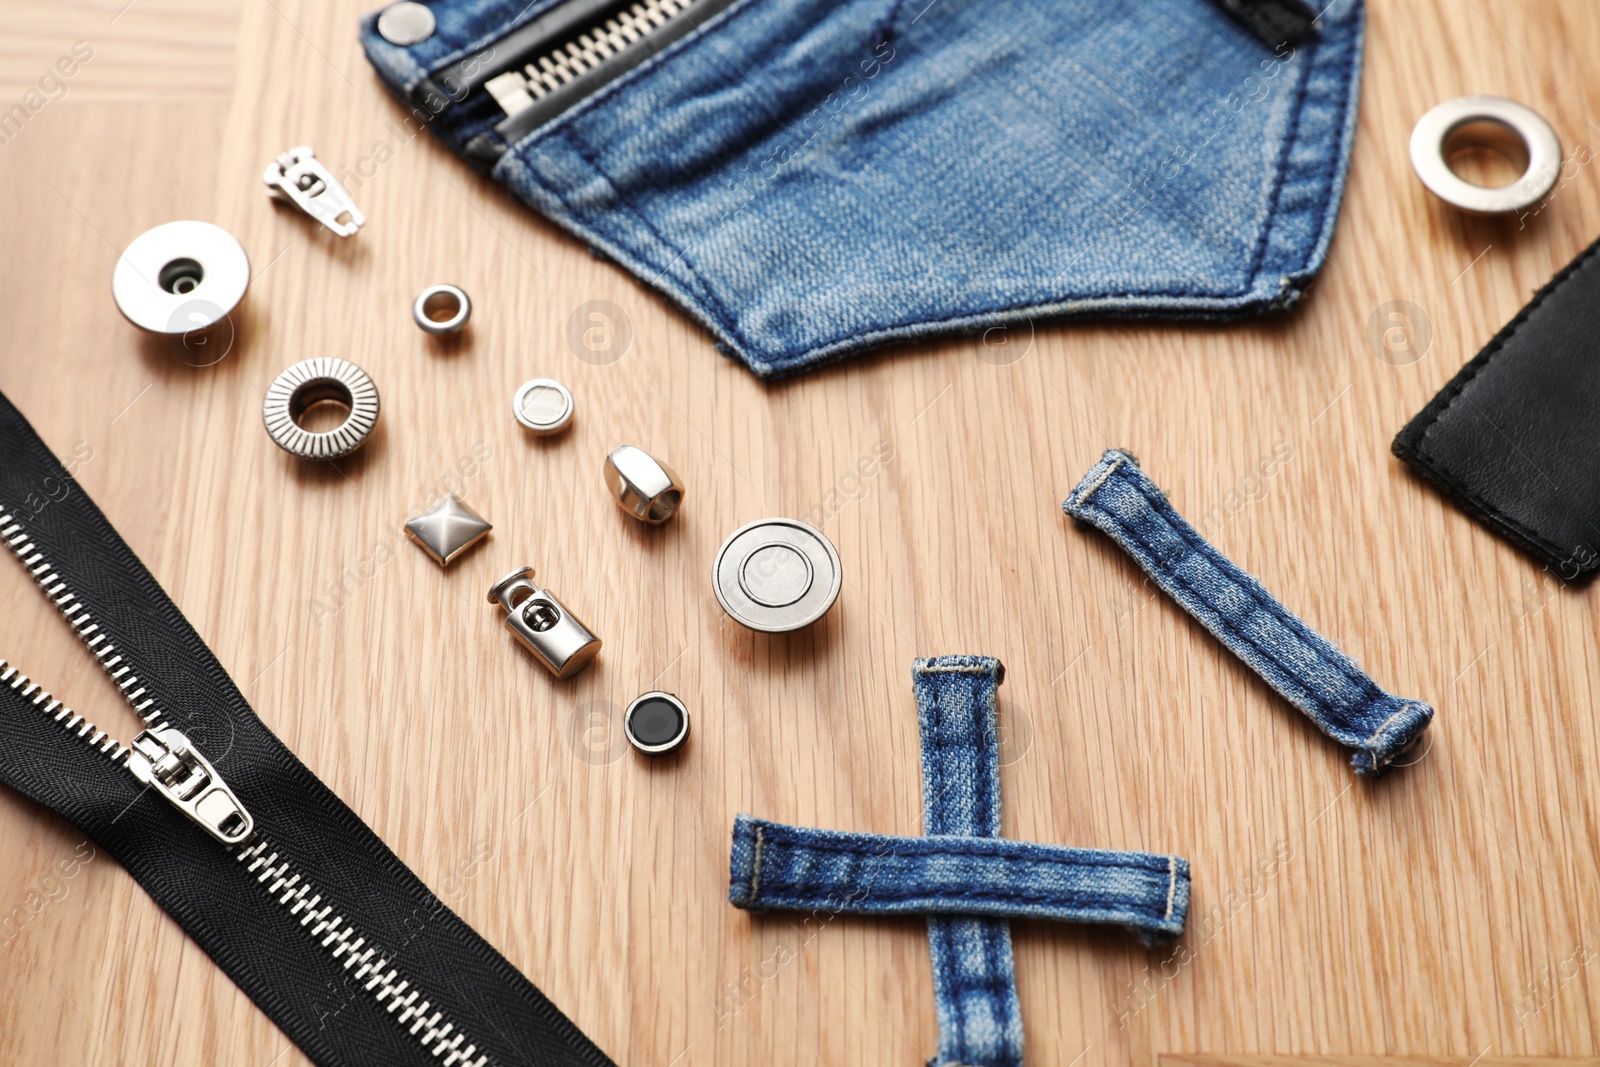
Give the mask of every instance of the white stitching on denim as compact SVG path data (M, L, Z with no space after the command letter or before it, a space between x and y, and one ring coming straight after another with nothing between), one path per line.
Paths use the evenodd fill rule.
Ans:
M1076 499L1076 506L1083 507L1089 497L1107 481L1123 462L1124 458L1119 455L1095 481L1081 490Z
M755 829L755 843L752 869L751 892L750 897L751 903L755 904L758 898L761 863L763 848L763 828L758 824Z
M1364 747L1376 748L1381 747L1378 740L1385 730L1394 722L1417 706L1419 702L1413 701L1407 701L1400 708L1374 730L1364 743Z
M1167 905L1164 920L1171 920L1174 906L1177 875L1177 857L1172 855L1169 859L1169 889L1167 899Z
M915 674L931 674L952 673L982 675L988 675L992 673L992 668L985 666L970 665L966 666L915 667Z

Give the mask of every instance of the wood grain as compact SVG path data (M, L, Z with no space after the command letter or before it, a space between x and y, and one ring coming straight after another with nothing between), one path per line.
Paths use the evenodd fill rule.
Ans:
M97 49L69 89L0 148L8 249L0 273L12 309L0 345L0 384L59 453L92 449L77 476L209 641L267 723L426 880L623 1064L921 1064L936 1037L923 924L836 919L814 933L725 904L728 827L739 810L805 825L920 833L917 728L907 668L915 655L979 651L1005 660L1005 831L1018 839L1179 852L1194 863L1193 923L1182 956L1147 953L1120 933L1019 922L1014 933L1031 1064L1149 1064L1162 1054L1428 1057L1440 1061L1596 1056L1600 934L1596 592L1564 588L1406 474L1387 452L1391 436L1600 226L1600 184L1585 166L1528 222L1466 219L1430 201L1408 169L1410 125L1434 102L1468 91L1507 94L1548 116L1569 148L1600 134L1600 6L1543 0L1373 0L1354 168L1330 262L1308 303L1288 320L1222 327L1085 325L1039 329L1020 361L993 367L968 341L917 345L769 387L717 355L698 327L421 138L406 141L353 36L362 3L277 0L4 4L0 104L17 98L76 39ZM0 791L0 916L24 906L29 920L0 949L0 1063L293 1065L307 1062L111 861L99 856L58 877L81 835L12 794ZM1117 549L1063 521L1058 501L1107 445L1128 446L1186 514L1222 516L1210 530L1221 547L1395 690L1438 706L1431 747L1418 764L1377 784L1353 782L1342 755L1166 600L1150 597ZM226 359L201 369L132 331L107 298L116 250L148 227L181 216L212 219L242 239L257 272ZM767 638L728 624L708 589L709 562L725 534L752 518L810 513L881 440L895 457L823 523L846 566L840 605L809 633ZM365 452L338 467L295 464L260 431L260 393L287 364L314 354L352 357L380 383L384 422ZM134 718L15 566L0 565L0 653L123 738ZM606 639L600 662L571 684L553 684L511 642L482 596L495 576L526 562ZM339 168L391 153L354 191L370 225L344 244L266 202L258 175L275 152L308 141ZM649 532L617 514L598 481L604 452L626 441L669 460L690 486L681 516ZM398 535L415 503L454 484L496 531L446 573ZM696 730L680 761L645 764L622 746L614 715L636 693L659 686L690 702ZM540 373L565 380L580 406L570 434L535 442L507 417L515 385ZM635 337L621 363L587 364L563 340L573 309L594 299L623 307ZM462 284L478 307L465 344L434 346L408 320L410 297L438 280ZM1364 337L1375 308L1403 298L1425 310L1432 346L1407 367L1376 359ZM1292 453L1268 479L1251 475L1279 447Z
M1164 1067L1307 1067L1315 1062L1328 1067L1473 1067L1594 1067L1600 1061L1592 1057L1480 1056L1475 1057L1417 1056L1288 1055L1162 1054L1158 1062Z

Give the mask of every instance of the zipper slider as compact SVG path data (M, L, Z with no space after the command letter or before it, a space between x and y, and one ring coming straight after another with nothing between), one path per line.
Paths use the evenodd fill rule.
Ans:
M254 830L253 819L213 767L194 747L185 735L174 727L159 727L141 732L131 743L127 767L141 783L151 786L188 817L225 845L237 845L250 838Z
M311 146L301 146L279 154L264 172L264 181L273 195L285 199L341 237L353 236L364 223L364 217L354 203L350 194L316 157Z

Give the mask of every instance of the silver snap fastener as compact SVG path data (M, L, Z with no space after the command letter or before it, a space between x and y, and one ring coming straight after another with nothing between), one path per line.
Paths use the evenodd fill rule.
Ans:
M472 307L470 299L462 289L453 285L442 284L429 287L417 296L413 304L412 312L414 321L419 328L435 336L449 335L460 331L470 318Z
M266 392L262 412L266 428L273 441L286 451L301 458L330 459L347 455L360 447L376 424L380 411L379 395L371 378L359 367L345 360L332 357L319 357L295 363L276 378ZM299 425L300 418L312 407L323 403L334 403L348 408L348 415L339 426L324 432L309 432Z
M436 29L436 20L430 9L423 4L408 1L391 4L380 14L377 24L378 33L389 43L402 47L420 43L433 35Z
M628 706L624 716L624 732L630 744L641 753L653 756L663 755L677 750L687 738L690 728L690 717L687 707L673 694L653 690L638 697Z
M634 518L652 525L664 523L674 515L682 503L685 489L681 481L671 468L637 447L625 445L615 449L608 455L603 468L603 474L608 487L619 507Z
M833 606L842 585L842 568L835 548L821 532L802 522L786 519L768 519L749 524L734 532L720 548L713 566L714 591L720 604L732 618L752 630L774 633L797 630L816 622Z
M226 317L244 295L250 279L250 266L244 249L231 234L217 226L200 221L178 221L157 226L134 239L121 254L113 273L113 296L120 311L136 327L159 334L177 335L207 328Z
M1560 142L1554 130L1542 116L1516 101L1494 96L1465 96L1439 104L1427 112L1415 125L1410 141L1410 155L1415 172L1426 187L1446 203L1471 214L1490 215L1524 211L1545 197L1557 181L1562 163ZM1456 151L1478 141L1508 143L1513 155L1527 155L1523 174L1513 182L1499 187L1485 187L1465 180L1451 168L1448 157Z
M539 378L524 383L516 392L513 403L513 415L520 424L537 434L544 435L557 433L570 425L574 412L573 396L566 387L553 379Z

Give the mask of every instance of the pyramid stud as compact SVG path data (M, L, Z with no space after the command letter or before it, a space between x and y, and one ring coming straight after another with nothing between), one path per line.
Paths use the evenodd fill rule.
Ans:
M431 509L407 521L406 530L409 536L442 566L446 566L488 534L493 527L452 493Z

